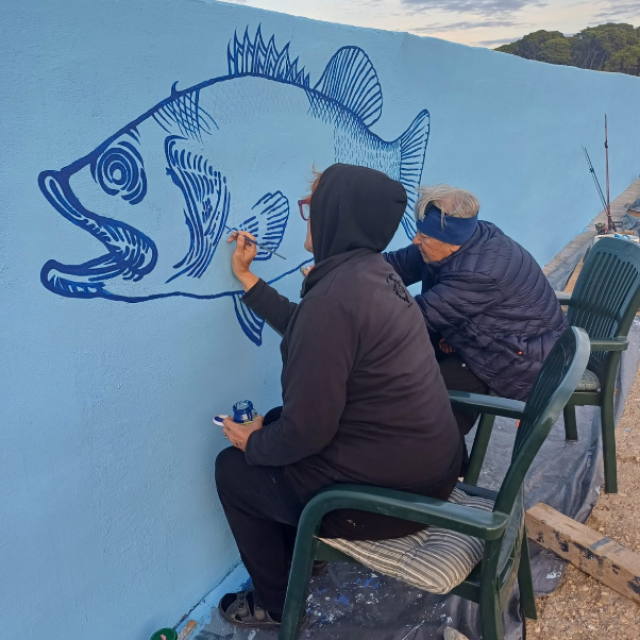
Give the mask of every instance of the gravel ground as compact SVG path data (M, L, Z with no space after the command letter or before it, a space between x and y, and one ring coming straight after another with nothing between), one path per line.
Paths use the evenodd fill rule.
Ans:
M550 595L538 599L538 621L527 623L527 640L640 640L640 606L615 592L569 564L558 589ZM602 494L586 524L640 555L640 374L637 374L627 402L624 413L616 429L619 493L615 495Z

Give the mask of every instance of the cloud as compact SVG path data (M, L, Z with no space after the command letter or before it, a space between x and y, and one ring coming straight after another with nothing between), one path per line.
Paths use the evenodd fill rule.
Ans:
M516 41L521 38L517 37L505 38L501 38L489 40L485 40L477 42L476 44L483 47L492 48L503 45L504 44L508 44Z
M502 19L486 20L469 20L450 23L436 23L422 27L414 27L410 29L413 33L426 35L428 34L485 28L524 26L523 24L506 17Z
M640 22L640 3L636 0L610 0L602 7L601 11L594 16L594 19L598 21L620 21L627 22L632 19L636 25Z
M401 0L402 5L409 11L407 12L414 14L426 10L435 10L456 13L463 13L479 15L490 17L510 15L530 6L543 6L548 3L543 0Z

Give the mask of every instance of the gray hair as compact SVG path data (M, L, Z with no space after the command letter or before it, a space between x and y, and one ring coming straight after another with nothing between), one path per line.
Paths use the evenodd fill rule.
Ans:
M476 197L468 191L450 186L445 184L440 184L432 186L419 187L419 196L415 208L415 214L417 219L423 219L425 215L426 210L431 203L440 209L442 213L452 217L463 218L471 218L477 215L480 209L480 204Z

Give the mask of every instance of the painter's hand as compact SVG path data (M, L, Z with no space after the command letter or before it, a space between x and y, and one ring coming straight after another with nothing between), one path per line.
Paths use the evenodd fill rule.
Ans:
M262 428L265 417L258 415L251 423L245 424L239 424L235 422L230 418L226 418L223 422L223 432L226 438L237 448L244 452L246 448L248 440L252 433Z
M257 248L254 242L247 241L247 238L255 241L254 236L244 231L233 231L228 239L228 243L236 241L236 246L231 259L231 266L234 274L242 284L246 292L258 282L259 278L250 271L251 264L258 252Z

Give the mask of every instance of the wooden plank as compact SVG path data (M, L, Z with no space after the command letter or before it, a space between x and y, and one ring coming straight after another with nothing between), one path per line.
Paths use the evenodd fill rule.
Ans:
M190 620L183 629L178 636L178 640L186 640L196 628L197 624L194 620Z
M567 517L546 505L540 503L526 511L526 522L528 537L543 547L552 551L578 568L629 599L640 604L640 556L626 549L616 542L602 535L590 528Z

